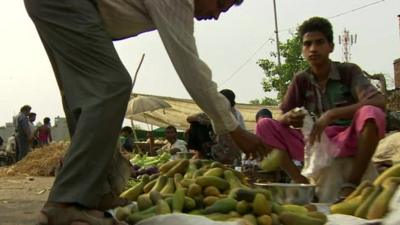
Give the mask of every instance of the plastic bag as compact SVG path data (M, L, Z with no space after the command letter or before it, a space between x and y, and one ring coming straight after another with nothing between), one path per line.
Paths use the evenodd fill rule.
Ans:
M304 156L304 164L303 168L301 172L302 175L310 178L313 177L317 177L320 171L331 164L333 159L338 155L339 151L338 147L333 143L329 140L324 131L321 135L321 139L320 142L316 142L311 146L309 142L309 137L314 124L313 118L306 109L302 108L298 108L297 110L301 110L305 115L303 123L303 127L301 129L304 139L305 143Z

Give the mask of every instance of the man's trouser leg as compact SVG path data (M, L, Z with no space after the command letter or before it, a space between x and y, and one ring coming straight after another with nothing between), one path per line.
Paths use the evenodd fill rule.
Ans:
M49 202L77 203L90 208L96 207L103 195L110 192L110 187L107 181L107 170L111 161L131 90L131 79L115 51L111 38L104 29L96 9L92 2L88 0L25 0L27 10L35 24L52 64L61 93L64 108L72 135L70 148L65 157L63 167L57 177L49 197Z
M30 148L28 139L25 137L21 136L17 136L18 152L18 156L17 154L18 161L23 159L28 153Z

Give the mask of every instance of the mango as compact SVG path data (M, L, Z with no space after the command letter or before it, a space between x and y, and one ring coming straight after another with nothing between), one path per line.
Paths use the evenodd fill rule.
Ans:
M204 196L219 196L221 194L218 188L217 188L213 186L207 186L204 190L203 192Z
M153 207L153 203L149 195L150 194L144 194L140 195L137 199L137 204L140 211L150 208L152 205Z
M264 215L257 217L257 224L260 225L272 225L272 220L271 216L267 215Z
M247 202L244 200L240 201L238 201L236 205L236 211L241 214L243 215L247 213L251 210L251 205Z
M196 178L196 183L203 187L209 186L213 186L219 189L220 190L224 190L229 188L229 183L225 180L219 177L211 176L201 176Z
M177 212L182 212L184 205L185 197L184 190L182 188L178 188L175 192L172 199L172 210L174 213Z
M270 214L272 210L272 206L270 201L268 201L264 195L259 193L257 193L252 204L253 211L255 215L259 216L266 215Z
M193 197L201 194L202 190L201 186L195 183L193 183L189 185L187 194L189 198L190 197Z
M228 213L231 211L235 210L236 208L237 201L234 199L230 198L226 198L224 199L220 199L210 206L206 208L205 209L205 214L218 213Z
M224 169L217 167L216 168L212 168L206 171L203 175L204 176L210 176L221 177L223 175L224 171Z

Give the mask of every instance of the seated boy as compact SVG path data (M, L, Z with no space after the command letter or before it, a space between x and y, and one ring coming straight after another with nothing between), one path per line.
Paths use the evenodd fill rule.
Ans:
M362 70L356 64L334 62L329 59L329 55L334 49L332 26L328 20L318 17L313 17L303 23L298 30L302 43L302 54L309 64L309 68L296 74L293 79L287 91L280 107L283 114L278 120L262 119L257 123L256 132L268 146L269 150L275 148L282 150L286 153L282 163L282 169L286 171L293 181L299 183L307 183L308 179L300 174L299 169L293 164L292 160L304 160L304 141L301 131L293 128L299 128L303 125L304 114L295 112L295 107L303 107L317 117L309 138L310 144L320 141L322 131L326 134L330 141L340 149L338 159L351 158L345 164L351 164L349 168L337 172L342 174L341 178L327 175L332 173L326 173L316 184L327 188L326 181L336 179L335 183L339 185L339 190L330 190L329 192L336 192L342 199L350 194L360 182L369 164L371 158L380 139L384 136L385 128L385 99L363 74Z

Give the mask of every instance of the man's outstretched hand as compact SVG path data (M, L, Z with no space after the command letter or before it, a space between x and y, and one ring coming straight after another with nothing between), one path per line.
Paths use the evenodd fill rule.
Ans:
M260 159L260 161L263 157L263 156L268 154L267 146L264 145L260 138L253 134L243 129L239 126L234 131L230 132L230 134L232 138L235 142L238 147L246 154L246 158L255 159Z

